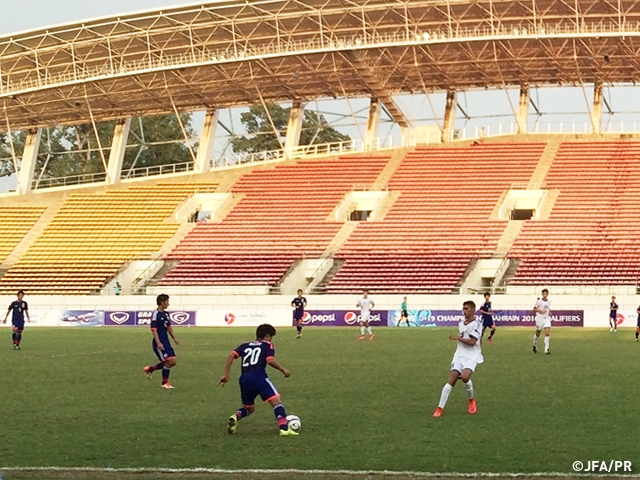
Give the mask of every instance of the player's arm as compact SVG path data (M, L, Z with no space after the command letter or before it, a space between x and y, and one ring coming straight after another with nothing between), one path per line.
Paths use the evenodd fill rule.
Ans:
M219 379L218 385L223 386L228 382L230 373L230 369L234 360L238 358L238 354L234 350L227 357L223 372L223 376Z
M304 298L303 303L303 307L306 308L307 306L307 302L306 298Z
M174 334L172 325L169 325L167 330L169 334L177 346L180 342L177 339Z
M374 309L375 307L375 303L373 300L371 303L371 309Z
M266 361L273 368L281 372L282 372L285 377L286 378L290 377L290 372L286 369L281 366L274 357L268 357Z
M164 347L160 340L157 332L157 329L154 327L153 326L151 330L156 344L156 347L160 350L164 350Z
M449 338L451 340L455 340L469 346L475 346L477 342L477 339L473 337L469 338L464 338L457 335L450 335Z
M637 312L638 315L640 315L640 307L638 307Z
M292 300L291 305L291 307L295 308L296 307L295 304L295 300L296 299Z
M28 309L28 306L25 306L25 312L27 320L30 323L31 322Z

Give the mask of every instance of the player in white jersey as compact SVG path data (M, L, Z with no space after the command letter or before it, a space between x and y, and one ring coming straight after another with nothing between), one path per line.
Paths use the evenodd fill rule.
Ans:
M360 325L361 335L358 340L365 340L365 327L369 334L369 340L373 340L375 336L369 324L369 318L372 310L375 306L374 301L368 297L369 291L365 289L363 292L363 297L358 300L357 305L361 310L361 315L359 325Z
M469 406L468 410L471 415L477 413L477 408L471 376L479 363L483 363L484 360L480 344L480 340L482 335L482 323L475 318L476 304L472 301L465 301L463 304L463 312L465 319L459 323L458 327L459 335L450 335L449 339L453 341L457 341L457 348L453 357L449 378L442 390L440 400L438 406L433 415L435 417L440 417L447 402L449 395L459 378L465 385L469 401Z
M548 298L549 292L546 288L542 290L542 298L538 298L533 309L536 314L536 331L533 338L533 352L537 354L537 341L543 329L545 333L544 341L545 349L544 354L550 354L550 336L551 321L550 306L550 301Z

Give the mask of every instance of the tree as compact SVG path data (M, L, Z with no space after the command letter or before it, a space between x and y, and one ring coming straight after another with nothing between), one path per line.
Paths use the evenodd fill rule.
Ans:
M105 172L105 165L108 161L115 125L115 121L96 123L97 138L92 124L57 127L43 131L39 155L37 160L35 177L44 179ZM123 171L133 168L180 163L191 161L192 157L184 141L184 135L175 115L133 118L128 140L128 145L123 163ZM180 118L189 138L194 138L194 131L191 125L192 114L181 114Z
M241 123L245 126L248 135L234 138L231 142L235 153L254 153L280 149L285 140L291 108L284 108L278 105L267 105L269 116L263 106L252 106L249 111L241 114ZM313 111L305 110L300 140L300 145L324 144L351 140L349 136L342 134L329 125L324 116Z

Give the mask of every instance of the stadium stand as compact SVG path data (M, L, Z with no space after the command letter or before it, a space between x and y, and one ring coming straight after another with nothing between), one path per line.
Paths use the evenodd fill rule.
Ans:
M33 294L89 294L96 291L128 261L139 259L147 259L158 252L162 245L176 233L180 223L168 219L178 206L196 192L213 192L218 185L214 183L161 183L151 186L109 190L97 193L79 193L69 195L49 224L28 250L7 272L0 280L0 294L12 294L21 287Z
M546 188L561 190L547 221L528 221L512 247L509 256L521 262L510 285L636 285L640 274L640 248L635 230L640 222L640 143L627 141L566 142L561 145L546 178Z
M335 257L345 263L327 285L327 293L354 293L364 288L383 293L450 293L461 281L470 262L484 252L494 252L507 221L488 220L502 194L515 183L526 183L531 176L545 147L544 143L487 143L464 147L419 148L407 154L389 182L389 189L402 193L382 222L362 222Z
M10 206L6 206L0 206L0 262L4 261L26 234L35 224L47 208L43 206L22 205Z
M343 220L329 219L330 215L353 186L372 184L389 160L387 156L349 156L329 159L300 161L293 164L279 165L272 169L255 170L241 177L232 189L234 193L245 195L221 223L199 223L165 259L179 261L157 285L213 285L256 284L273 286L298 258L315 258L321 255L344 224Z

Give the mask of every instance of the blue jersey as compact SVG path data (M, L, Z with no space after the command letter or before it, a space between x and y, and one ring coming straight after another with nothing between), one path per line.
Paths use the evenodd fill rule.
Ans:
M8 310L12 312L12 323L24 323L24 312L28 310L28 306L26 301L13 301L9 306Z
M480 310L484 312L488 312L491 311L491 302L487 301L482 306ZM482 313L482 319L485 320L492 320L492 314L488 314Z
M166 311L159 311L157 310L153 312L151 323L151 330L157 332L160 342L164 345L171 346L169 339L168 333L168 329L171 324L170 320L169 315ZM153 342L155 346L155 336Z
M242 368L241 372L242 376L250 375L260 377L267 377L266 368L268 359L275 357L275 348L272 343L264 340L255 340L255 341L244 343L233 350L235 358L242 358Z
M306 305L306 298L304 297L295 297L291 303L295 308L295 313L300 315L304 313L304 309Z
M618 304L615 302L611 302L610 305L610 317L613 318L617 318L617 314Z

